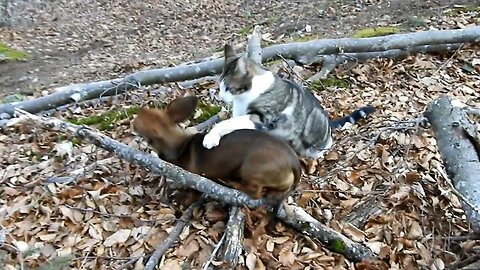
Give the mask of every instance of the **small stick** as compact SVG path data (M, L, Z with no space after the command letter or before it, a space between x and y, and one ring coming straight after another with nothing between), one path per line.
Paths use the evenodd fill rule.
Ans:
M195 203L194 203L188 207L182 215L180 219L174 227L169 236L162 242L157 246L154 252L148 261L143 270L153 270L157 264L160 259L168 249L175 241L179 236L190 219L194 209L203 203L203 200L201 200Z
M55 183L68 184L76 180L82 175L86 172L94 169L98 166L101 165L105 165L108 163L112 163L113 159L111 156L110 158L106 158L102 160L100 160L85 166L85 167L73 171L67 176L61 176L59 177L55 176L47 178L46 181L48 183Z
M212 252L210 257L208 261L204 264L203 270L207 270L210 264L215 257L215 256L223 242L225 238L225 234L223 234L223 235L217 244Z

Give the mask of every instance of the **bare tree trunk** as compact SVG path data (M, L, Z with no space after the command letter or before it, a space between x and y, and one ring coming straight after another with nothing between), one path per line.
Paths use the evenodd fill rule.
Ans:
M480 142L475 126L469 121L465 112L459 107L455 107L450 97L446 96L442 96L428 104L425 114L429 121L436 138L439 151L442 156L446 170L451 179L453 185L465 199L461 200L465 211L467 220L469 221L474 232L480 233Z

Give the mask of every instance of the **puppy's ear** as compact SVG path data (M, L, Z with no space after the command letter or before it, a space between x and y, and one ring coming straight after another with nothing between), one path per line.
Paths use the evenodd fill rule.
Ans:
M227 44L224 47L224 52L225 60L231 57L237 56L236 55L237 53L236 52L231 45Z
M178 98L174 100L168 105L167 104L166 112L172 122L177 123L183 122L184 121L188 119L195 111L196 105L198 100L196 96L188 96L186 97Z

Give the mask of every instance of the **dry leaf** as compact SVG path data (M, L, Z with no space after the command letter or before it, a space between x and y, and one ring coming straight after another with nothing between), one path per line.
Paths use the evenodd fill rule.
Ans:
M126 242L129 236L130 236L131 230L129 229L122 229L120 230L119 230L105 239L104 244L107 247L113 246L115 244L119 243Z
M190 241L187 246L180 246L175 252L176 255L178 256L185 257L189 257L200 250L200 247L197 241L195 240Z

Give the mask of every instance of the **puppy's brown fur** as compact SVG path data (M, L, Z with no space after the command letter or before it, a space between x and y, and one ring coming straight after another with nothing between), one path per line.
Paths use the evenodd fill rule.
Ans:
M223 137L218 146L212 149L205 149L202 144L205 133L192 134L181 128L178 123L185 121L194 113L197 101L196 97L190 96L174 100L163 110L143 108L133 122L133 130L145 139L156 151L160 158L179 166L191 172L202 175L215 181L220 180L230 186L246 193L254 199L258 199L265 195L272 203L279 204L297 184L301 175L301 165L295 152L284 142L264 132L253 130L237 130Z

